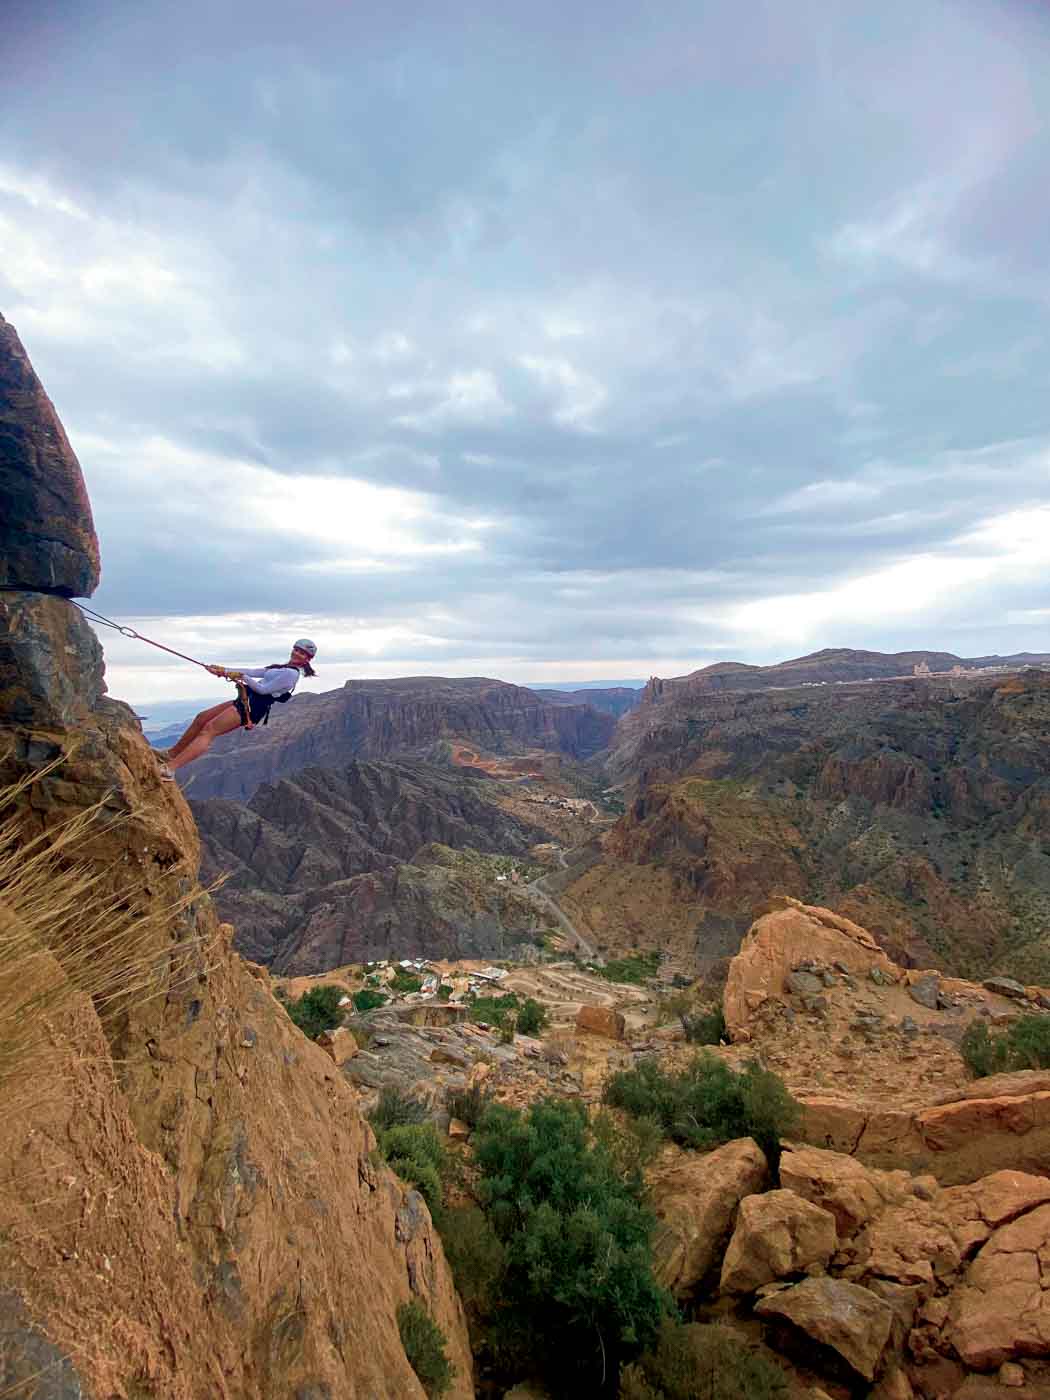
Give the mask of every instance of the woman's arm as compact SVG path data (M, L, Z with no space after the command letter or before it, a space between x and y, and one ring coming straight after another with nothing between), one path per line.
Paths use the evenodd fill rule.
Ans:
M262 695L271 695L293 690L299 676L298 670L293 666L270 670L240 673L246 686L253 691Z

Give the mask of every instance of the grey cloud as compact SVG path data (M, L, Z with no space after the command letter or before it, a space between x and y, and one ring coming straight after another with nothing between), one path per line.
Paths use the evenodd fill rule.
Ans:
M758 4L749 18L727 3L675 4L643 17L633 5L399 5L381 13L331 2L169 6L66 4L60 25L23 6L13 27L13 78L0 119L0 227L33 228L54 280L25 256L0 266L0 299L21 331L82 455L103 538L103 604L157 615L254 611L411 620L439 600L450 614L444 655L496 654L646 656L654 646L722 646L727 634L697 621L695 585L663 570L710 570L699 595L710 607L819 588L923 551L947 550L980 519L1049 495L1031 451L951 474L945 457L1022 439L1050 441L1045 348L1046 52L1049 28L1012 5L888 4L884 7ZM428 494L435 516L417 526L420 547L446 544L464 518L490 519L477 554L423 554L391 572L347 573L337 539L287 542L279 529L214 518L207 479L149 467L151 437L214 461L216 476L253 462L294 481L335 474ZM777 514L777 504L824 480L880 484L877 491ZM83 207L82 221L3 189L8 170ZM107 282L106 252L126 267L138 249L164 273ZM894 219L920 193L929 198L917 230L895 234ZM131 486L93 440L142 465ZM614 569L617 583L585 580Z

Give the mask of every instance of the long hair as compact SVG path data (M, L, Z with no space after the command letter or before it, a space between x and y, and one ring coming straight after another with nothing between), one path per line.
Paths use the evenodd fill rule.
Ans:
M309 661L299 664L298 669L307 677L315 677L317 673L310 664ZM263 669L286 669L290 663L285 662L283 663L271 663Z

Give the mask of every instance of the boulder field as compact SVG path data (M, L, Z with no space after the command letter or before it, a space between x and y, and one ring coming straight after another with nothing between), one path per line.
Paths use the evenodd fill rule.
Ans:
M744 1138L705 1154L666 1149L650 1177L659 1221L655 1253L659 1278L690 1309L746 1328L761 1320L766 1341L827 1388L805 1393L898 1400L980 1399L1014 1386L1030 1397L1050 1396L1050 1079L1050 1071L1028 1070L968 1081L957 1047L961 1028L976 1016L1002 1026L1024 1011L1041 1015L1047 1004L1046 991L989 978L987 987L895 966L867 931L829 911L785 898L756 921L730 967L723 1008L732 1045L711 1051L737 1065L753 1055L781 1073L803 1107L801 1140L785 1143L775 1181L757 1144ZM806 1093L837 1077L836 1093Z

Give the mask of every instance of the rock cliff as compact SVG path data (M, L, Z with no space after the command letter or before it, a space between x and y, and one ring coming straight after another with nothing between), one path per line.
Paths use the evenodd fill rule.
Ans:
M530 690L491 679L419 677L385 681L353 681L340 690L298 696L272 716L270 724L249 733L237 732L218 741L209 754L186 770L186 786L193 799L224 797L247 800L263 782L271 783L311 766L340 767L357 758L437 757L457 739L496 754L539 749L584 760L606 747L616 726L615 717L584 704L547 704Z
M97 576L97 548L75 457L9 326L0 337L0 405L5 501L3 543L13 589L0 595L0 784L33 778L15 797L16 843L50 833L99 804L77 851L77 870L95 883L67 918L79 938L80 961L68 961L68 943L48 943L47 884L13 905L10 889L0 890L0 1007L28 1005L41 1034L32 1062L3 1058L4 1128L0 1148L0 1379L26 1397L148 1395L159 1400L311 1400L424 1395L400 1345L395 1309L413 1295L423 1300L447 1335L461 1400L473 1394L467 1328L423 1200L373 1160L371 1132L358 1113L355 1093L321 1049L302 1038L253 971L230 949L230 931L196 887L199 841L188 807L173 786L163 786L131 710L105 697L100 647L78 613L60 595L89 591ZM116 998L92 997L91 963L105 963L123 984ZM134 945L114 944L100 907L139 930ZM28 960L19 929L28 909L43 931ZM40 993L17 1003L27 965ZM0 1013L0 1050L20 1044Z

